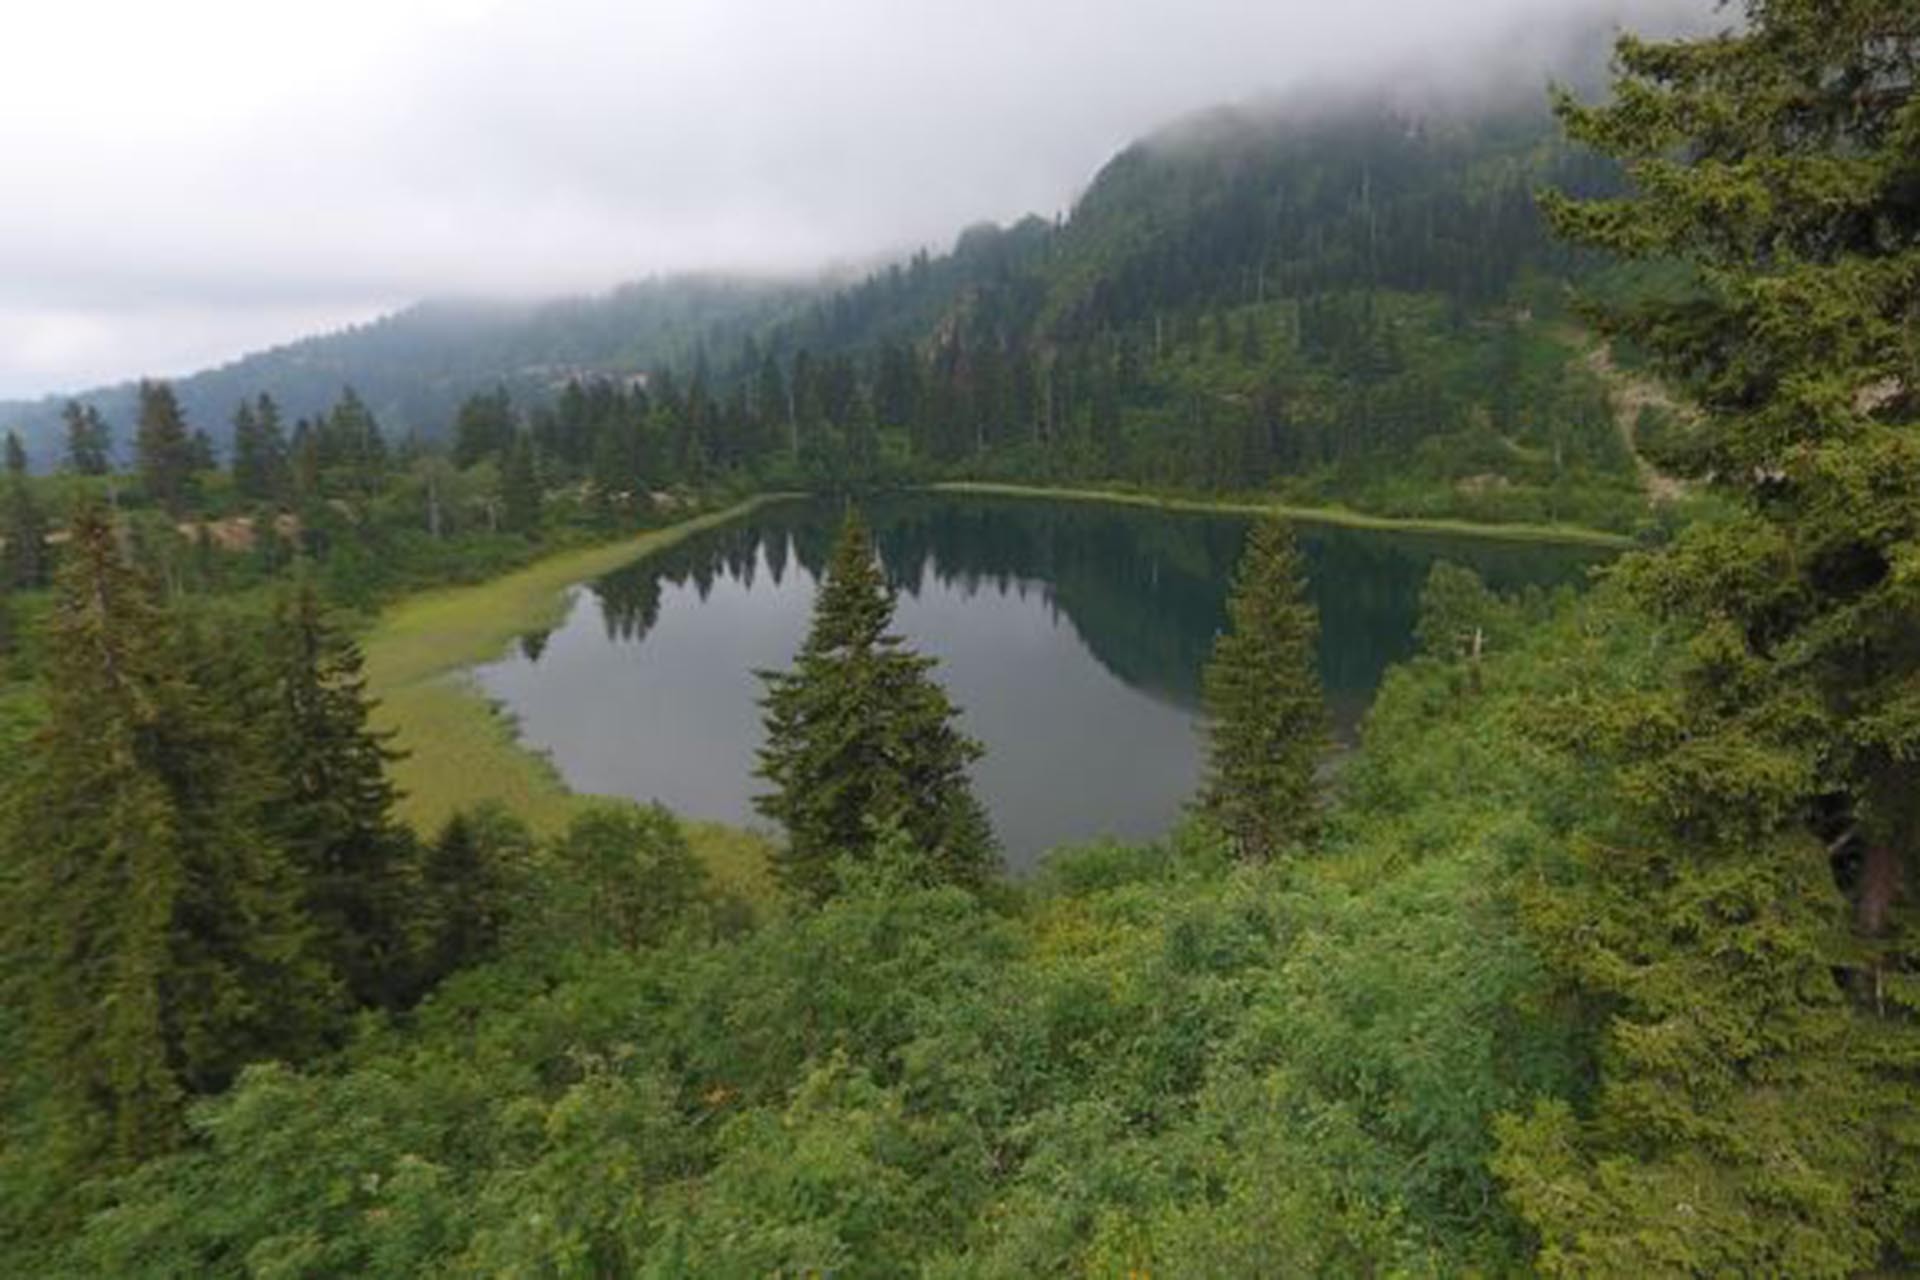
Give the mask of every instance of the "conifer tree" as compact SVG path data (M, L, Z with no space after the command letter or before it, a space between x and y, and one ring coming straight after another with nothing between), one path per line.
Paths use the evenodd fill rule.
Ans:
M1302 567L1288 529L1276 519L1255 523L1236 574L1228 604L1230 630L1217 638L1203 677L1204 700L1209 719L1209 767L1200 805L1231 839L1242 857L1268 860L1311 838L1317 826L1316 769L1326 750L1328 729L1317 669L1318 613L1305 596Z
M530 434L524 431L516 431L506 453L500 476L502 523L508 531L531 535L538 531L540 516L541 494Z
M269 396L262 394L253 403L243 402L236 411L233 421L232 467L235 489L242 498L255 502L272 502L285 500L287 445L281 425L278 406Z
M532 840L525 827L498 807L486 806L471 812L459 813L449 820L424 854L423 879L426 921L420 981L427 986L458 970L489 958L498 948L511 917L516 888L522 887L532 858Z
M20 589L35 589L46 585L49 567L46 522L33 493L24 449L16 433L8 432L5 445L6 486L4 496L4 511L0 513L0 538L4 539L4 560L0 562L0 575L8 586Z
M310 509L321 501L326 494L318 430L304 419L296 422L289 444L289 489L296 508Z
M90 505L76 514L48 644L47 722L8 788L3 837L7 867L3 922L9 975L22 994L35 1063L56 1100L75 1149L126 1159L149 1156L178 1137L181 1103L190 1094L222 1088L248 1060L303 1055L318 1046L337 996L299 910L300 881L261 813L269 793L251 732L222 716L151 592L123 560L107 516Z
M1572 751L1615 760L1624 804L1618 824L1575 845L1575 873L1530 906L1546 954L1604 1021L1600 1086L1587 1106L1547 1105L1505 1127L1499 1166L1553 1273L1846 1275L1911 1266L1920 1237L1920 1136L1910 1118L1920 1054L1911 893L1920 845L1920 593L1920 349L1914 341L1920 261L1920 28L1909 0L1746 0L1744 27L1708 39L1620 42L1621 81L1608 105L1559 104L1570 134L1627 165L1633 194L1610 200L1549 199L1546 212L1564 236L1626 256L1691 265L1691 286L1597 316L1610 332L1634 339L1702 408L1684 445L1694 476L1738 505L1738 518L1690 529L1668 550L1627 561L1620 579L1687 643L1675 686L1570 707L1548 724Z
M67 432L67 455L69 468L79 475L98 476L107 474L110 469L111 449L111 432L103 418L95 407L70 399L61 411Z
M898 636L889 633L895 599L881 572L870 537L858 514L849 511L825 574L807 637L791 672L764 672L767 738L757 772L775 788L755 805L785 828L789 840L776 863L784 884L815 900L832 893L836 858L869 856L889 836L903 835L920 858L927 879L976 886L989 876L995 857L994 841L965 771L982 749L955 726L959 714L930 673L935 661L907 650Z
M390 735L372 730L360 649L327 615L312 582L302 580L277 607L267 647L271 702L266 715L281 793L272 808L289 853L304 878L304 902L319 944L355 1001L365 1005L392 1005L402 999L411 963L411 903L417 887L419 857L413 835L393 819L396 794L386 772L398 754L386 745Z
M322 424L319 433L323 467L338 467L343 471L353 491L363 497L370 497L378 492L385 480L388 458L386 442L374 414L351 386L345 388Z
M138 388L138 416L135 443L137 463L143 488L149 496L174 516L184 515L192 490L193 448L186 422L171 387L163 382L143 381Z
M463 469L502 453L509 447L515 432L514 414L508 393L503 386L491 393L469 397L461 406L456 417L453 454L455 465Z
M197 474L215 470L218 466L217 452L210 435L205 430L197 429L189 435L187 459L190 473Z

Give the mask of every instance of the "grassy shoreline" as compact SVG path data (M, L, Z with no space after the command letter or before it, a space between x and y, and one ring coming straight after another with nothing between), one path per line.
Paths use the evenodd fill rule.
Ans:
M377 702L372 723L393 735L393 745L405 754L390 771L403 796L398 807L401 818L422 832L433 832L455 812L487 800L500 802L544 836L558 831L592 798L570 790L544 755L520 742L513 723L485 698L465 669L498 657L520 635L556 625L565 618L569 587L614 570L785 497L764 495L628 539L555 554L485 583L423 592L387 608L363 641L368 692ZM756 834L719 824L687 821L689 836L722 883L753 896L765 868L766 841Z
M512 720L486 699L467 671L504 653L518 636L557 625L565 617L569 588L793 495L762 495L631 538L554 554L485 583L432 590L407 598L384 610L363 642L368 690L376 702L374 726L392 733L394 746L405 753L391 771L402 793L399 815L418 830L432 832L455 812L489 800L503 804L543 836L559 831L592 797L572 791L544 755L521 741ZM928 486L935 492L1110 503L1173 511L1275 514L1299 521L1365 529L1615 548L1633 545L1629 538L1571 526L1487 525L1455 520L1379 517L1337 508L1308 508L1240 501L1170 498L1118 491L980 482L948 482ZM764 874L766 841L753 833L715 823L688 822L688 831L721 878L750 891Z
M1313 507L1239 500L1168 497L1122 491L1066 487L1060 488L993 482L953 481L928 486L934 492L1108 503L1171 511L1277 516L1297 522L1376 531L1463 536L1499 541L1545 543L1613 549L1630 548L1638 544L1630 537L1576 525L1494 524L1439 517L1394 517L1373 515L1339 507Z
M423 830L431 830L456 811L485 799L499 799L544 833L562 827L584 799L567 787L543 755L519 742L514 726L481 696L465 669L498 657L520 635L556 625L564 618L568 588L793 495L762 495L628 539L556 553L491 581L415 594L385 610L364 642L369 692L380 702L374 722L395 734L395 744L408 755L394 769L404 819ZM1171 511L1272 514L1303 522L1380 531L1467 536L1495 540L1615 548L1634 546L1628 537L1574 526L1516 524L1494 525L1453 519L1383 517L1337 508L1158 496L1114 490L960 481L929 485L934 492L1108 503Z

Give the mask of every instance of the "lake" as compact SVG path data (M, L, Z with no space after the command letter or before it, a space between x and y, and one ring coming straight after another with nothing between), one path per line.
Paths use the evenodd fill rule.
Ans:
M1167 830L1194 791L1201 772L1200 672L1215 634L1224 626L1227 586L1248 525L1244 517L1165 512L1107 504L913 493L862 504L899 600L895 628L916 648L941 660L936 673L964 714L961 725L987 748L974 776L1012 869L1023 869L1053 846L1105 836L1151 838ZM786 667L802 641L842 508L827 501L776 504L577 589L561 627L524 638L512 655L476 670L478 683L516 719L524 742L546 754L576 791L660 801L681 815L758 826L753 771L761 734L757 670ZM1339 738L1351 741L1387 666L1411 655L1420 586L1436 558L1467 564L1502 591L1580 582L1604 554L1583 548L1296 526L1322 625L1319 666Z

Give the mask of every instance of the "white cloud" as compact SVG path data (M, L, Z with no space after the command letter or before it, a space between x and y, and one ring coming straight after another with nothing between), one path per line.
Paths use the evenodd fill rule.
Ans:
M254 303L243 306L172 303L155 306L111 306L94 309L42 306L16 308L0 304L0 396L35 396L60 387L78 388L139 375L178 377L227 361L239 353L370 320L396 306L395 301L333 307ZM129 347L138 351L138 364L128 362Z
M1474 67L1515 23L1589 10L1595 0L937 0L174 0L66 0L0 8L0 174L0 395L49 390L213 360L280 338L303 317L358 318L400 300L441 292L563 293L679 267L797 268L947 239L966 222L1059 210L1112 150L1175 114L1288 86L1373 75L1408 62Z

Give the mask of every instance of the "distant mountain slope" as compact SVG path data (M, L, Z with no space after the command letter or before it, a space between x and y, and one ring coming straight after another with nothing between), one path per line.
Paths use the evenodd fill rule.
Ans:
M464 398L503 383L522 400L544 396L575 375L636 373L689 356L702 338L725 342L758 328L826 285L686 275L626 285L602 296L533 303L439 301L422 303L371 323L290 343L172 382L190 422L224 441L231 413L241 400L265 392L280 402L289 419L320 414L351 384L391 435L440 433ZM66 396L0 404L0 428L21 429L39 462L57 459L62 437L59 415ZM124 454L134 412L135 382L82 392L77 398L97 406L114 427Z
M880 271L855 287L817 298L776 335L775 349L858 352L887 341L932 342L966 324L1057 345L1127 328L1180 309L1211 309L1360 288L1445 295L1464 309L1498 303L1528 269L1563 278L1579 269L1572 253L1551 239L1533 204L1542 185L1587 193L1618 182L1609 162L1566 146L1541 91L1513 89L1492 105L1386 94L1220 107L1185 118L1123 149L1103 166L1064 220L1029 217L1009 227L978 225L963 232L950 253Z
M946 254L920 254L847 287L682 276L544 306L425 304L365 327L291 344L176 383L189 418L220 440L234 404L264 389L294 417L316 413L352 384L390 435L443 433L464 397L503 382L523 407L541 407L571 380L673 369L688 375L616 424L567 420L543 439L551 466L579 473L599 454L646 457L649 484L712 467L760 468L779 450L786 479L851 480L890 464L907 474L1130 483L1217 491L1283 488L1293 497L1413 514L1631 525L1643 503L1631 459L1612 425L1604 384L1588 371L1561 320L1570 283L1592 268L1548 237L1533 200L1545 184L1590 192L1618 181L1607 166L1566 146L1544 102L1528 92L1517 105L1462 107L1377 98L1202 112L1125 149L1103 166L1067 218L970 227ZM47 450L57 439L57 402L0 407L0 424L25 424ZM132 390L123 386L91 395L126 439ZM595 444L603 430L624 433L611 453Z
M818 462L871 449L862 396L883 433L898 428L913 467L978 478L1102 482L1212 491L1281 491L1301 501L1337 501L1396 514L1587 522L1628 529L1645 515L1644 497L1567 309L1571 287L1600 266L1552 240L1534 204L1542 186L1590 193L1619 183L1611 166L1567 146L1543 100L1468 109L1378 99L1203 113L1124 150L1103 168L1066 220L969 229L948 255L918 259L798 308L730 362L714 350L707 391L747 402L734 418L769 417L755 365L770 352L807 383L794 433ZM707 457L737 453L709 441Z

